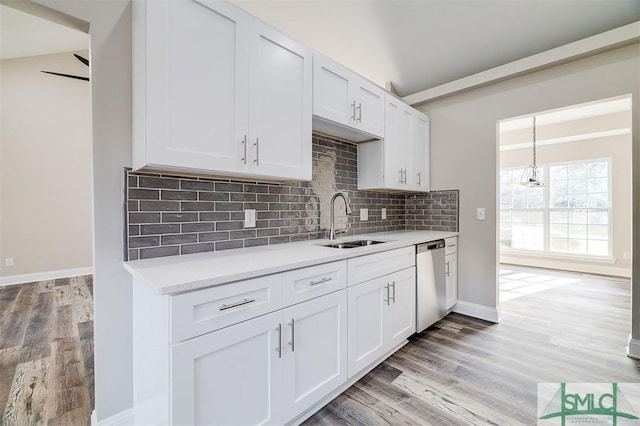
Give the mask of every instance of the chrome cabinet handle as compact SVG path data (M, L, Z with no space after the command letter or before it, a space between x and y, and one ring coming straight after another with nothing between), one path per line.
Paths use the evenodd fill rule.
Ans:
M396 299L396 284L394 280L392 283L393 291L392 296L393 302L395 305Z
M383 301L387 302L388 307L390 303L390 291L389 289L390 285L388 284L386 284L385 287L387 294L387 298Z
M355 99L351 105L352 111L351 121L356 121L356 112Z
M289 344L293 353L295 350L295 320L292 318L290 323L289 324L291 328L291 340L289 343Z
M420 186L421 186L421 172L418 172L417 174L418 180L417 185Z
M446 267L446 272L445 270L446 276L449 276L450 272L450 268L449 261L446 261L445 265Z
M406 184L407 182L407 170L405 169L401 169L402 176L402 182L400 183Z
M312 286L324 283L333 280L330 278L322 278L321 280L315 281L310 281L309 285Z
M243 156L241 160L242 160L245 165L247 164L247 135L244 135L244 138L242 142L241 142L243 145Z
M398 182L401 183L403 183L403 170L401 169L399 169L399 178Z
M359 103L357 108L358 110L358 116L357 120L360 124L362 121L362 108L361 103ZM355 104L355 101L354 102Z
M256 138L256 143L255 141L254 145L256 148L256 156L254 160L254 161L257 167L259 164L259 138Z
M280 324L277 325L279 326L275 329L278 333L278 346L276 349L277 354L278 352L278 357L281 358L282 356L282 325Z
M234 303L227 305L228 304L223 304L218 310L222 311L240 306L252 303L256 301L254 298L250 298L252 299L243 299L242 301Z

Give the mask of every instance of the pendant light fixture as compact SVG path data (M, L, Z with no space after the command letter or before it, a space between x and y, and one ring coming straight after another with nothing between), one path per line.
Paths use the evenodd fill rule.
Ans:
M541 171L537 166L536 159L536 118L537 117L533 116L533 161L531 165L525 169L522 175L520 182L523 185L531 187L536 187L545 186L542 180Z

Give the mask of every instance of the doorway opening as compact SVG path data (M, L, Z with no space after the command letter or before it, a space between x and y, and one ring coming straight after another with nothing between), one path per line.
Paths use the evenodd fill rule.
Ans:
M498 123L499 135L499 220L498 242L500 265L500 302L578 281L579 277L547 272L548 270L600 275L628 279L631 274L631 204L632 182L631 153L631 96L627 95L503 120ZM526 185L524 172L535 161L542 185Z

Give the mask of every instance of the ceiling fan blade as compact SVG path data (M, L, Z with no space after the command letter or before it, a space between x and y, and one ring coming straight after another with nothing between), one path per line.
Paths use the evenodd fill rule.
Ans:
M53 75L55 75L68 78L81 80L85 81L89 81L89 78L87 77L78 76L67 74L54 72L46 71L41 71L41 72Z
M77 54L73 54L74 56L74 57L87 66L89 66L90 65L89 60Z

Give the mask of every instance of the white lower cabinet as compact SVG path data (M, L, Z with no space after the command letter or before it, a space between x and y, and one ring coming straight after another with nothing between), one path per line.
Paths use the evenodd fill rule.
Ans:
M400 344L415 332L415 266L365 282L348 288L348 328L349 344L348 367L349 377L353 376L367 367L394 347Z
M445 264L446 288L445 292L446 310L451 309L458 301L458 283L457 270L458 272L457 263L457 237L445 238Z
M346 314L347 308L346 291L343 290L174 345L171 352L171 379L172 423L178 425L236 425L281 424L293 419L347 380L347 337Z
M276 351L279 344L279 334L277 330L282 321L282 312L276 312L189 340L173 346L171 350L171 425L234 425L277 424L282 423L282 400L281 396L283 364Z

